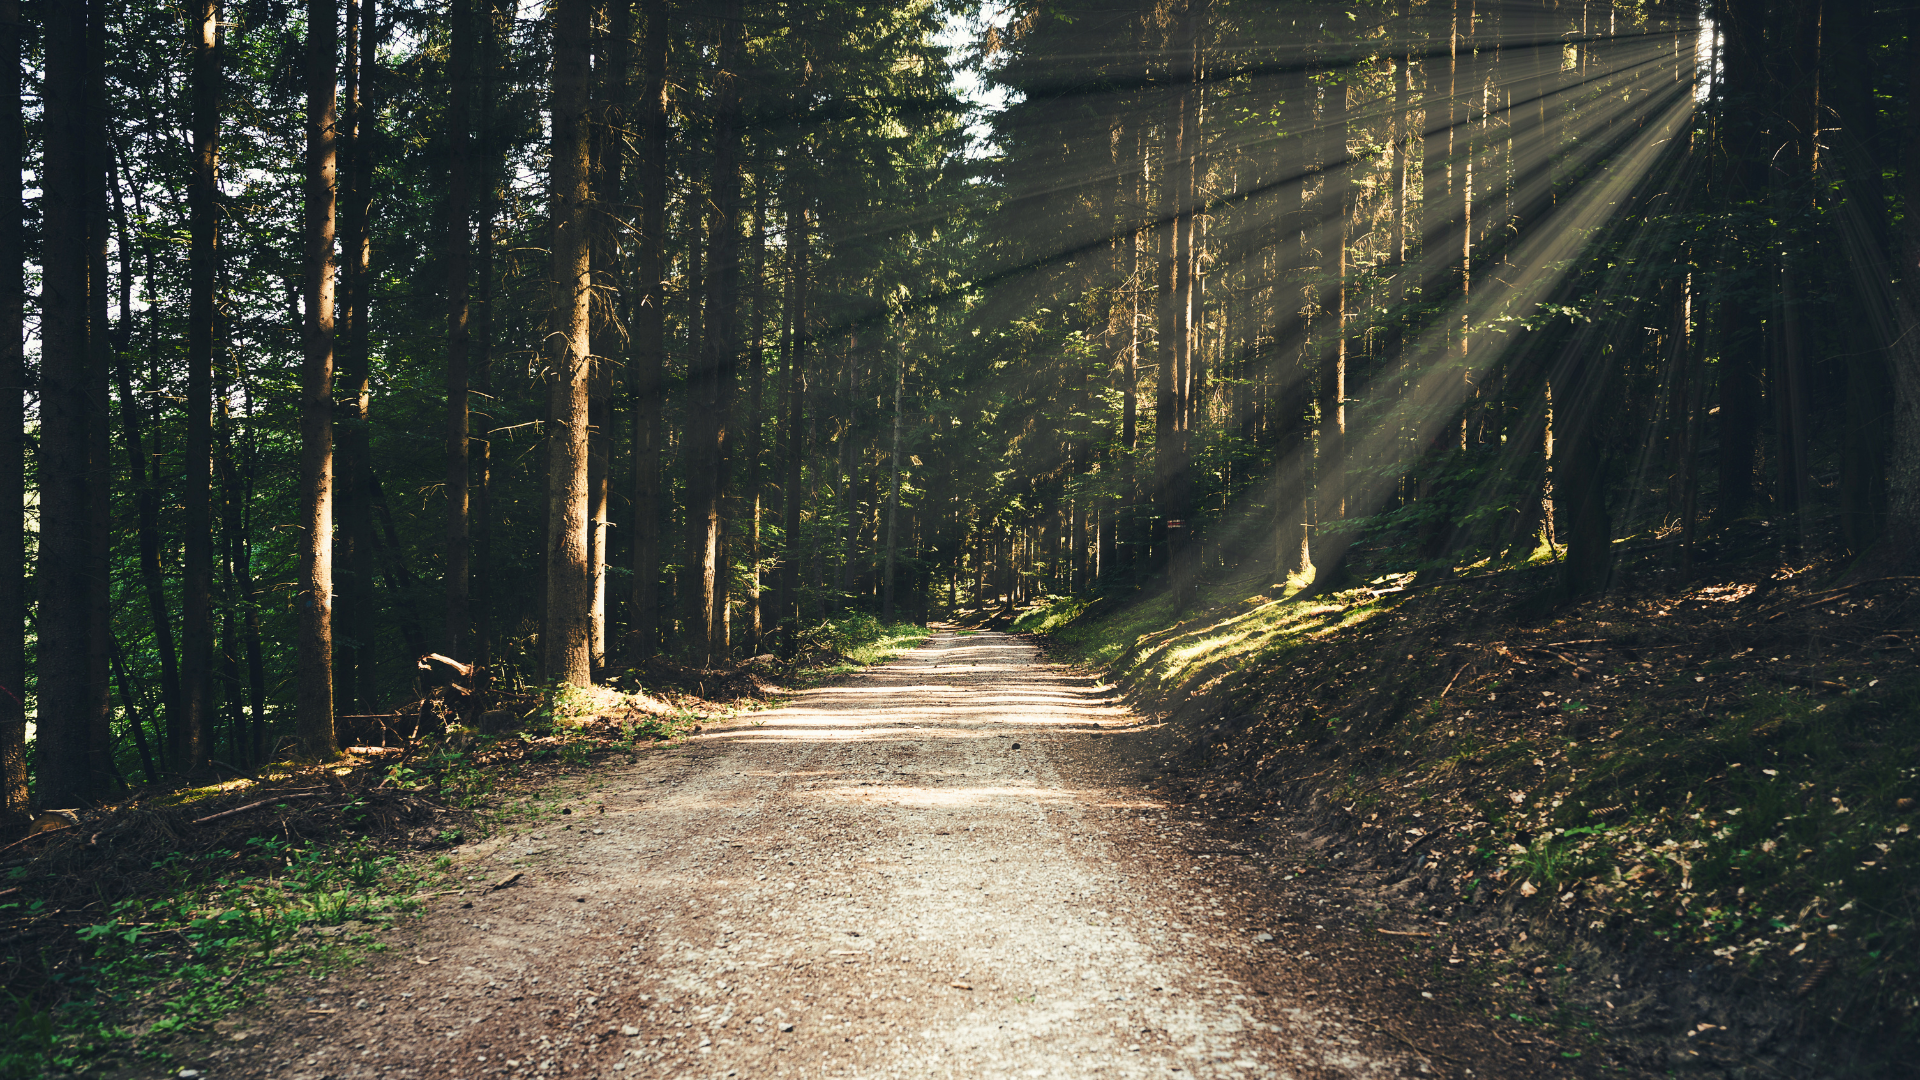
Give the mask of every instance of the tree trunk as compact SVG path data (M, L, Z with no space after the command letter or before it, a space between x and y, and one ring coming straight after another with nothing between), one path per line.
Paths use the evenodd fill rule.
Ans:
M195 0L190 28L193 170L189 193L189 301L186 362L185 443L181 494L184 512L181 596L182 647L181 674L184 716L173 745L173 769L184 774L198 767L206 758L213 689L211 458L212 369L214 354L217 235L217 145L220 71L217 47L217 5L211 0Z
M662 456L666 438L663 419L665 359L664 263L668 141L667 52L670 32L667 0L643 0L645 21L639 125L641 151L638 169L639 231L634 271L638 294L633 305L631 337L633 412L633 521L631 618L627 652L628 663L637 665L657 650L660 643L660 589L661 522L667 511L661 487Z
M88 659L90 647L90 524L87 282L85 150L88 2L75 0L45 10L43 225L47 236L83 239L47 244L43 255L38 475L40 528L36 587L38 611L61 615L39 620L37 639L37 802L49 808L83 805L92 795L88 771Z
M722 505L727 485L727 441L738 348L739 215L741 198L739 111L743 28L740 0L730 0L721 10L722 36L712 92L713 129L704 332L701 348L689 370L687 392L686 554L684 564L683 607L688 629L688 655L703 667L713 666L726 655L727 560L723 540Z
M1885 467L1886 521L1882 539L1885 562L1906 568L1920 563L1920 284L1913 281L1910 273L1903 277L1904 286L1896 291L1898 338L1889 348L1888 374L1892 392L1891 414L1887 421L1891 434ZM1920 93L1909 93L1902 131L1904 205L1920 207L1920 95ZM1906 268L1920 267L1920 215L1908 212L1899 246ZM1920 75L1920 12L1907 14L1908 41L1906 63L1910 86Z
M840 406L845 410L837 440L838 448L836 471L838 503L835 538L839 559L831 610L840 612L851 598L856 548L858 501L856 489L859 464L855 431L858 425L859 397L858 359L861 337L855 332L848 334L841 361Z
M334 66L338 30L336 0L309 0L306 51L307 96L305 206L305 334L301 386L300 525L296 726L300 755L310 759L329 759L337 753L334 730L332 667L332 510L334 329L334 250L337 190L336 78Z
M761 567L762 551L763 455L763 434L765 423L765 359L764 354L766 254L766 178L756 176L751 226L753 249L752 282L752 310L747 357L748 369L747 447L743 456L746 466L744 503L750 516L747 540L748 586L747 607L750 650L757 653L764 631Z
M448 66L447 137L449 145L446 257L448 280L446 399L446 608L441 641L447 655L459 661L471 660L471 580L469 410L471 176L473 169L470 92L476 32L471 0L451 0Z
M113 674L124 706L128 713L128 725L135 737L136 743L149 783L158 783L159 775L154 755L145 734L143 712L130 680L118 642L114 640L111 644L111 659ZM4 8L0 6L0 16L5 14Z
M1745 516L1753 496L1754 463L1762 402L1763 354L1751 297L1723 290L1719 300L1719 500L1714 517L1721 525ZM1757 5L1738 3L1721 5L1719 27L1724 33L1723 83L1726 100L1745 115L1764 110L1763 97L1774 90L1767 86L1762 64L1763 34ZM1762 131L1766 124L1749 120L1728 129L1722 186L1724 205L1739 205L1758 197L1764 184L1764 161L1774 148ZM1727 252L1728 270L1740 274L1748 257L1734 237Z
M89 516L88 521L88 642L86 663L89 782L95 794L109 793L125 786L113 757L109 668L111 647L111 559L112 479L109 394L111 347L108 316L111 288L108 270L110 223L107 182L112 157L107 130L105 4L88 5L86 76L85 206L87 265L87 374L86 383Z
M24 355L26 285L24 267L23 191L19 168L0 170L0 370L0 598L0 819L20 819L29 809L28 766L25 735L27 589L25 547L26 385L28 376ZM23 28L18 0L0 0L0 160L24 161L25 148L22 92Z
M1348 161L1350 115L1347 83L1343 80L1327 87L1329 131L1336 133L1330 151L1332 174L1327 180L1328 194L1336 219L1332 224L1337 249L1333 254L1333 281L1332 342L1326 347L1318 375L1318 429L1315 444L1315 520L1310 553L1314 573L1313 588L1317 593L1340 587L1345 577L1345 556L1350 540L1336 525L1348 514L1347 419L1349 340L1349 253L1356 188L1353 175L1358 166Z
M891 478L887 510L885 544L882 608L884 622L891 623L895 620L895 567L896 569L902 435L902 404L906 358L905 341L899 343L898 371L895 386L891 447Z
M1187 516L1187 463L1183 454L1192 344L1186 259L1190 251L1192 162L1198 132L1190 130L1189 100L1197 92L1193 60L1194 0L1188 0L1174 16L1167 43L1169 56L1165 118L1165 144L1159 194L1157 301L1158 360L1155 409L1155 502L1159 523L1154 550L1164 552L1171 572Z
M609 658L607 572L611 556L610 487L614 432L612 392L615 372L626 349L619 302L626 290L616 242L614 206L621 202L624 182L627 119L626 104L633 96L629 78L632 31L632 0L615 0L607 10L608 32L597 50L596 121L592 137L593 175L591 186L599 205L610 209L597 215L592 228L591 272L595 286L591 326L593 365L590 387L590 453L589 464L590 514L589 546L593 588L591 623L591 665L597 673L605 668Z
M808 215L804 207L801 182L790 160L783 199L786 215L788 298L785 317L790 323L791 342L783 376L785 397L783 507L783 543L779 583L778 617L788 623L782 642L783 653L792 654L802 621L799 608L801 564L800 522L803 500L803 467L805 446L803 420L805 366L810 344L807 299L809 263Z
M255 467L258 455L251 432L245 444L245 463L239 478L241 512L237 517L237 531L229 537L230 555L238 582L238 602L243 610L251 719L250 760L257 764L266 761L269 749L267 742L266 698L268 690L261 636L260 606L257 588L252 574L251 509L255 486Z
M373 710L379 627L375 591L377 539L367 478L371 473L369 305L372 280L370 269L371 147L377 18L377 0L350 0L347 9L345 89L339 139L343 170L339 207L345 300L342 315L346 343L337 350L336 455L334 471L339 512L335 554L337 607L335 644L337 661L336 704L355 714ZM416 655L425 648L415 634L408 650Z
M548 497L546 630L542 643L546 679L582 687L591 684L590 654L592 582L588 551L589 336L590 332L589 105L588 90L592 5L590 0L558 0L553 7L552 161L549 180L552 230L551 316L548 328L550 396Z
M479 12L484 20L477 45L478 92L474 156L480 175L480 204L474 240L477 256L478 297L470 316L468 350L471 386L484 402L491 402L491 347L495 290L493 265L495 220L499 204L497 192L501 168L493 143L492 114L494 75L500 63L497 42L500 14L495 0L485 0ZM471 647L475 665L474 691L484 696L488 692L489 670L492 663L491 432L483 427L484 437L469 440L471 560L470 565ZM480 412L483 425L494 417L489 405Z

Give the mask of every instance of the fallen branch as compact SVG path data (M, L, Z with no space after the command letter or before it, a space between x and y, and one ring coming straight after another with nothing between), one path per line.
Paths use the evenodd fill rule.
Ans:
M1433 936L1431 932L1409 931L1399 931L1383 929L1376 929L1376 933L1395 936L1420 937L1429 937Z
M1779 682L1790 685L1844 692L1852 689L1845 684L1837 681L1819 679L1794 673L1773 673L1772 678Z
M1836 588L1793 603L1789 606L1769 616L1768 621L1774 621L1791 614L1833 601L1843 594L1866 585L1884 582L1920 580L1918 576L1892 576L1871 579Z
M1474 666L1470 660L1461 665L1439 696L1435 701L1443 701L1447 694L1463 672Z
M207 823L287 800L314 796L321 792L314 790L279 795L192 820L191 824L197 825Z
M35 837L59 830L39 830L41 831L32 832L0 848L0 852L4 852L13 848Z
M1456 1065L1463 1064L1456 1059L1421 1046L1402 1034L1391 1025L1382 1021L1381 1028L1421 1055L1430 1058L1435 1058Z

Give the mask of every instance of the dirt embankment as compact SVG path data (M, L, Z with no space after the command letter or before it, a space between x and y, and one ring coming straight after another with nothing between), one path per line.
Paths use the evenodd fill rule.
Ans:
M1915 1038L1916 938L1910 911L1920 892L1914 761L1920 753L1920 690L1913 673L1920 582L1902 578L1841 582L1817 569L1748 564L1692 574L1645 572L1604 600L1557 609L1539 604L1548 568L1423 588L1395 578L1270 615L1277 601L1223 589L1172 626L1153 627L1106 668L1140 709L1167 718L1177 741L1165 760L1167 790L1282 848L1306 853L1356 906L1415 895L1452 924L1433 940L1459 1000L1585 1057L1606 1056L1639 1069L1733 1075L1902 1075ZM1069 659L1117 618L1112 607L1083 618L1052 649Z

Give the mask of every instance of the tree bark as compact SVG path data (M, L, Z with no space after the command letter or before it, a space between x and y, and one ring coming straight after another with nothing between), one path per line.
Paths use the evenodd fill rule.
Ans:
M789 321L791 338L788 361L783 372L785 405L782 499L784 516L777 616L788 624L782 641L783 653L793 652L802 620L799 609L801 563L800 522L803 500L803 469L805 445L803 422L805 367L810 344L808 321L809 221L803 202L802 183L790 156L783 199L786 215L788 297L785 318Z
M1159 194L1157 305L1158 366L1156 376L1155 425L1155 501L1160 526L1155 537L1155 551L1164 551L1169 572L1174 568L1188 511L1188 465L1184 455L1192 339L1186 259L1190 251L1192 160L1198 134L1190 129L1189 99L1197 92L1193 59L1194 5L1200 0L1187 0L1173 17L1167 43L1169 58L1165 115L1165 144Z
M25 523L26 479L26 370L24 352L26 286L21 169L0 170L0 676L0 820L24 818L29 809L28 764L26 746L27 609ZM22 95L23 30L19 0L0 0L0 160L24 161L25 147Z
M750 650L757 652L764 632L762 579L763 437L765 422L765 366L764 345L767 249L766 222L766 180L756 176L750 231L753 245L752 284L752 310L747 357L748 369L748 399L746 429L744 501L749 517L747 541L748 584L747 609Z
M1332 340L1326 348L1318 376L1318 429L1315 444L1315 526L1311 541L1310 557L1314 572L1313 589L1319 593L1343 584L1349 538L1334 525L1348 515L1347 419L1349 340L1349 254L1356 187L1353 177L1356 166L1348 161L1350 109L1345 78L1328 85L1327 128L1335 137L1329 148L1331 175L1327 181L1327 195L1336 217L1332 227L1337 249L1333 254L1333 282Z
M376 0L347 0L344 101L339 121L340 176L339 217L342 268L344 345L337 349L336 452L334 471L338 515L335 558L337 607L335 617L336 701L341 710L356 713L371 712L378 652L379 614L374 591L377 542L367 478L371 472L369 308L370 288L371 78L375 48Z
M722 505L727 490L729 421L738 360L738 288L740 273L740 71L744 32L741 0L730 0L721 8L721 41L712 93L713 130L704 335L701 350L688 376L687 401L686 553L683 604L689 634L688 653L706 668L724 659L727 649L728 564L723 537Z
M607 572L611 554L610 487L614 435L612 395L615 371L626 348L619 299L626 291L616 238L616 208L624 188L627 106L632 97L629 74L632 45L633 0L611 0L607 10L607 34L597 49L595 123L592 137L593 175L591 184L597 207L592 226L591 269L594 291L591 331L593 363L590 391L590 558L593 583L591 663L595 671L603 670L609 659Z
M475 157L484 169L476 234L478 299L471 316L469 350L471 384L485 402L491 400L491 347L495 288L493 266L494 232L498 203L496 192L501 164L497 159L492 137L491 112L495 72L499 62L497 47L499 16L495 0L485 0L481 12L484 21L478 45L479 91ZM491 660L492 592L491 431L469 443L471 488L470 526L472 531L471 595L472 651L475 664L475 693L486 695ZM493 417L490 407L480 412L483 424Z
M252 573L251 509L255 486L255 465L258 457L251 432L244 445L245 460L236 479L239 508L228 536L229 556L237 582L237 602L243 615L251 723L248 758L255 764L264 762L268 755L266 705L268 689L262 645L259 595Z
M552 155L549 179L552 232L551 312L547 345L551 389L547 442L549 446L546 628L543 643L545 677L552 682L586 687L591 681L590 654L592 583L588 552L588 460L590 333L589 115L590 0L558 0L553 7Z
M471 571L469 434L470 430L470 229L473 158L470 93L476 32L471 0L451 0L448 68L447 137L449 145L446 257L448 280L446 399L446 428L445 615L441 639L446 655L461 661L471 660Z
M893 623L895 616L895 572L897 557L897 547L902 437L902 405L906 359L905 340L899 343L898 367L893 405L894 409L891 445L891 478L887 509L882 606L884 622Z
M38 611L60 615L37 620L37 802L49 808L84 804L92 794L88 770L90 602L89 374L87 294L88 278L85 163L88 0L75 0L45 10L43 221L46 236L81 240L46 244L42 260L39 485Z
M1892 391L1891 440L1886 463L1886 526L1882 535L1886 562L1904 566L1920 564L1920 454L1920 283L1914 280L1915 269L1920 266L1920 214L1907 213L1901 243L1904 287L1897 291L1899 338L1889 349L1889 373ZM1920 151L1920 93L1909 93L1903 128L1903 195L1907 207L1920 206ZM1910 81L1920 77L1920 14L1908 13L1907 69Z
M107 129L105 4L88 5L86 76L85 203L87 266L87 432L89 512L88 533L88 645L86 661L88 760L91 788L97 795L121 789L125 784L114 760L111 724L110 658L111 648L111 559L112 479L109 394L111 346L108 315L111 290L109 271L110 218L107 185L112 157Z
M181 594L181 689L184 714L172 744L174 770L185 774L198 767L207 756L207 732L212 709L214 632L211 601L213 557L211 502L211 425L217 243L217 176L219 84L217 5L211 0L195 0L190 28L193 171L189 192L189 301L186 362L185 443L181 493L184 512Z
M665 360L664 259L667 188L668 110L667 53L670 33L667 0L642 0L645 22L639 114L640 154L637 172L639 233L633 273L637 292L631 314L633 505L631 612L626 653L629 664L637 665L658 650L660 642L660 587L661 521L666 511L660 480L666 436L663 420Z
M300 526L296 727L300 755L309 759L329 759L337 753L334 730L332 632L333 390L335 321L334 246L336 229L337 159L335 52L338 32L337 0L308 0L306 52L307 101L305 183L305 326L301 387Z

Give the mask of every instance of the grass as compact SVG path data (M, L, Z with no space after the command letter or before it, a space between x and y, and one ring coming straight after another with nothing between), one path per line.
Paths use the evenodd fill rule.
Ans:
M168 1036L198 1031L250 1000L261 987L291 972L306 974L349 966L365 954L386 949L380 935L421 906L421 893L443 884L450 859L404 860L361 837L330 844L296 843L270 837L249 837L239 849L216 848L196 855L174 852L151 866L165 883L159 890L119 899L77 935L85 953L58 972L63 1000L51 1005L14 995L12 1016L0 1039L0 1076L30 1078L111 1067L122 1054L161 1059ZM0 914L32 920L38 901L0 903ZM15 867L8 881L25 881L29 868Z
M861 613L820 623L802 632L797 639L797 662L784 678L786 683L797 688L809 687L891 659L923 644L932 635L924 625L906 622L885 623L872 615Z
M0 954L8 978L0 1003L0 1080L108 1071L139 1061L163 1062L175 1037L198 1037L288 974L321 974L366 962L436 889L453 888L451 855L434 853L512 823L567 813L559 796L542 786L555 775L580 774L601 761L633 761L647 745L676 744L707 722L767 704L754 698L731 704L603 687L562 687L529 700L521 729L492 736L454 724L396 762L360 761L298 772L292 766L268 766L258 778L156 792L130 811L116 834L102 824L98 849L65 836L0 876L0 925L9 944ZM925 642L925 627L857 615L816 625L802 641L803 653L782 682L803 687L883 661ZM339 791L323 800L294 800L209 827L186 824L220 802L246 803L262 796L262 783L310 783L330 775Z

